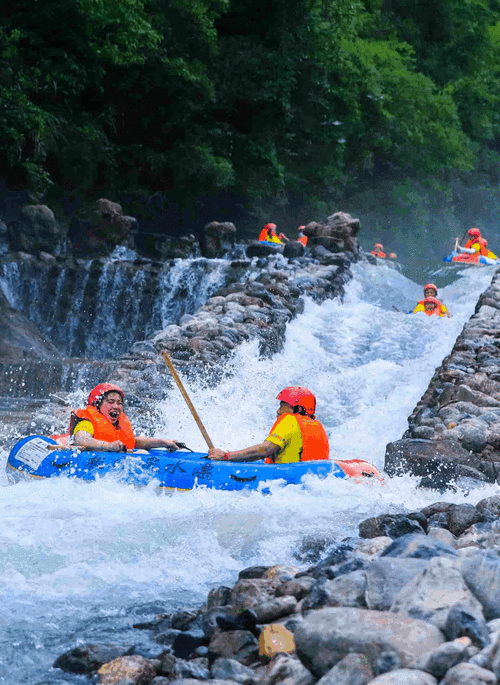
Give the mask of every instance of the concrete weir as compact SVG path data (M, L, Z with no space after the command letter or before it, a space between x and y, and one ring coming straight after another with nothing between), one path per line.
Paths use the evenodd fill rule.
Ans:
M500 482L500 269L495 274L490 285L480 297L473 315L465 325L452 350L436 371L426 391L408 419L409 427L400 440L387 444L384 468L389 476L405 473L423 477L423 485L444 486L458 477L468 476L480 481Z

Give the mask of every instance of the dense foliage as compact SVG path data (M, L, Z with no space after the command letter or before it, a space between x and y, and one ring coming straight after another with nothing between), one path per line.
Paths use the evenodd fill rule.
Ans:
M500 167L500 3L494 0L202 0L13 0L0 7L0 167L9 187L81 195L161 192L187 207L201 197L227 193L251 200L330 196L363 179L394 174L417 179L455 177L480 170L497 178Z

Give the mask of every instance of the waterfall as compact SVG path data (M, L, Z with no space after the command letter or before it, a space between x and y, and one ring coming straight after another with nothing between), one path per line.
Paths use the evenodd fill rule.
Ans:
M125 260L116 258L71 262L40 262L33 258L7 258L0 262L0 285L11 307L21 312L47 336L65 356L92 359L115 359L128 350L134 341L149 337L156 331L172 323L178 323L182 315L193 313L219 288L225 285L231 262L224 260L209 260L204 258L180 259L163 263L132 259L128 253Z

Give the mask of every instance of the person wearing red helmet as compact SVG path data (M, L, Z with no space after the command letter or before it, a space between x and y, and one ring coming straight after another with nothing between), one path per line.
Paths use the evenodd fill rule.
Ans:
M289 241L287 237L282 233L277 234L277 226L273 223L269 223L264 226L259 236L259 242L269 242L277 244L281 244Z
M423 301L423 310L421 309L418 311L423 311L428 317L433 315L441 317L445 315L441 313L439 305L440 305L440 301L434 297L426 297Z
M209 451L208 458L214 460L223 460L235 462L247 462L265 459L266 463L276 463L276 464L329 459L329 445L326 433L321 423L315 418L316 400L314 395L309 389L299 386L291 386L282 390L277 397L280 402L280 406L277 411L277 418L264 442L241 450L229 451L214 448Z
M379 258L386 258L386 253L384 252L384 248L382 244L378 243L375 243L374 247L371 253L373 255Z
M471 262L478 254L488 260L491 259L493 264L497 257L495 254L488 249L488 243L481 235L479 228L475 227L468 230L468 239L464 246L460 246L458 239L456 240L455 249L458 252L465 253L471 256Z
M302 229L306 228L304 227L306 226L300 226L297 230L297 241L306 247L308 242L308 237L303 233Z
M429 298L435 299L439 304L439 308L440 316L445 316L451 319L451 315L445 305L437 298L438 290L436 285L432 283L424 285L424 298ZM417 303L416 307L413 309L412 313L426 312L425 305L425 299L423 299Z
M123 409L125 398L123 390L114 384L108 383L102 383L95 387L88 396L86 409L72 410L70 420L69 437L73 444L84 449L112 452L122 452L128 449L150 449L156 447L165 447L171 450L179 449L176 441L159 438L136 437L131 424Z

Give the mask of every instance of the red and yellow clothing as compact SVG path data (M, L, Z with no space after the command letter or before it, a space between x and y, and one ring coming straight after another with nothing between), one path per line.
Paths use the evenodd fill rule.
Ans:
M414 308L413 313L423 312L428 315L434 315L445 316L448 310L439 300L439 305L432 311L425 311L424 300L418 302L416 307Z
M129 449L135 448L135 438L132 426L128 418L125 414L121 414L116 425L111 422L93 406L87 406L87 409L78 409L72 412L70 427L70 436L82 430L88 433L97 440L101 440L107 442L113 442L119 439Z
M306 246L308 241L308 237L304 235L298 238L297 237L297 242L298 242L304 245L304 247Z
M280 449L273 459L266 459L266 463L287 463L329 459L329 445L326 433L321 423L311 417L298 414L282 414L274 423L266 440L280 447Z
M470 238L466 243L464 247L468 249L473 249L482 256L488 257L494 259L498 257L487 248L487 244L484 238Z
M282 242L278 236L277 235L271 236L269 232L269 229L263 228L259 235L259 242L269 242L278 244L282 244Z

